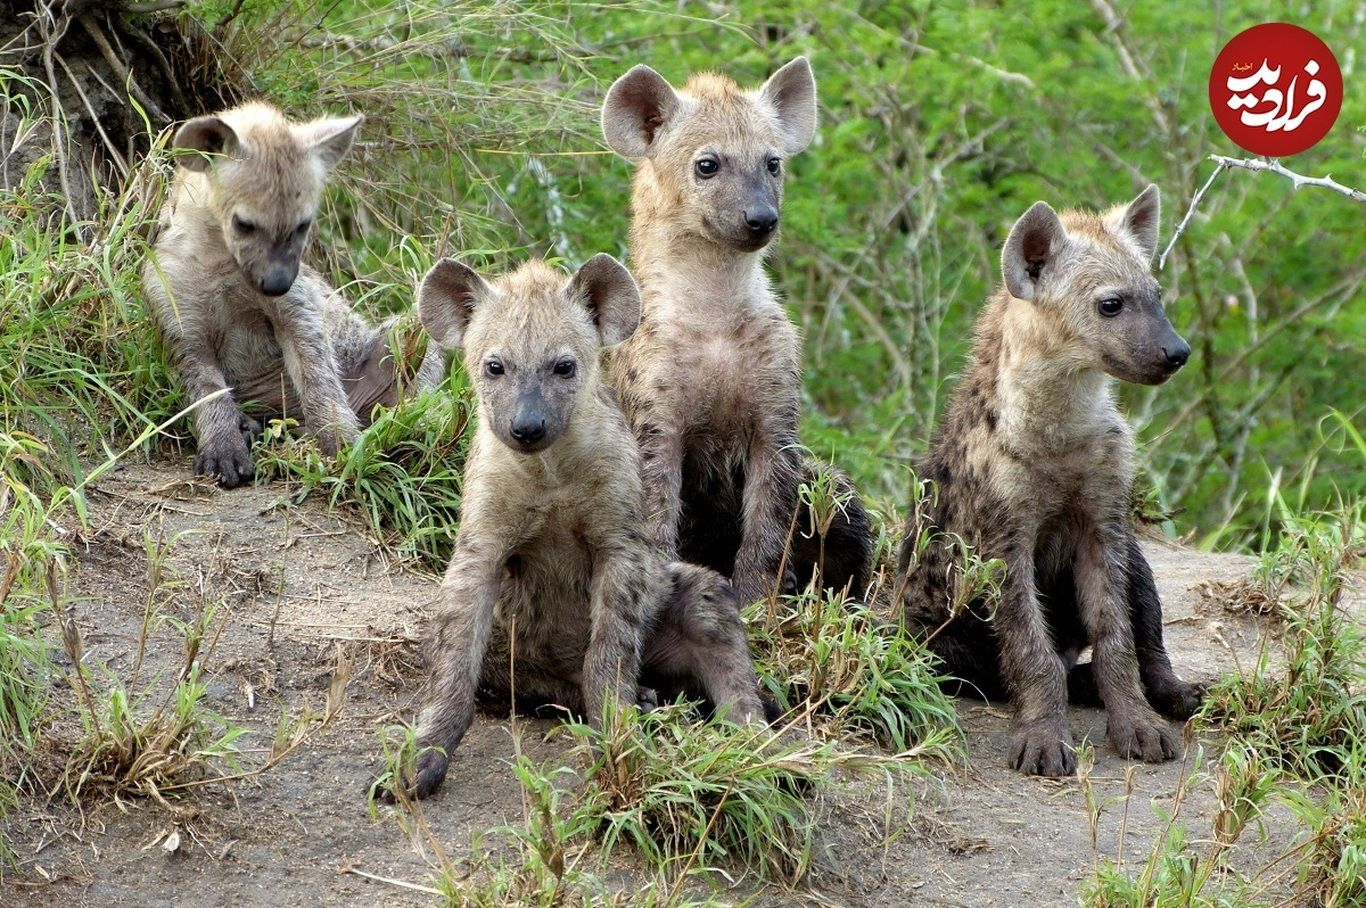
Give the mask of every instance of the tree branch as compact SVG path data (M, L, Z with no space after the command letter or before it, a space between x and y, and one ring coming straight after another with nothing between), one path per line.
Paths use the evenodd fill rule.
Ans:
M1210 155L1209 159L1218 162L1222 168L1236 167L1253 171L1268 171L1282 175L1291 180L1295 190L1299 190L1302 186L1317 186L1343 194L1358 202L1366 202L1366 193L1343 185L1332 179L1330 175L1320 178L1303 176L1287 169L1276 160L1240 159L1217 155Z

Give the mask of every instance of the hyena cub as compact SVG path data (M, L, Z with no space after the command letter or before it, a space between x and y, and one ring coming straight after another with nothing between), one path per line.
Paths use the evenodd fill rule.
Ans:
M1151 185L1132 202L1101 215L1074 210L1058 214L1044 202L1035 203L1015 224L1002 250L1003 285L978 320L971 357L920 471L938 489L914 510L900 557L907 620L927 637L950 673L990 697L1010 696L1017 713L1009 763L1023 772L1055 776L1073 773L1076 762L1064 713L1069 699L1106 707L1109 738L1122 755L1154 762L1177 756L1179 739L1159 714L1185 720L1200 706L1204 688L1177 678L1163 646L1161 607L1152 576L1129 520L1129 504L1134 475L1134 440L1111 395L1111 378L1147 385L1161 384L1186 362L1191 349L1169 324L1149 265L1158 237L1159 194ZM994 617L978 601L954 618L949 614L960 550L959 539L985 559L1001 558L1007 567ZM1078 666L1078 656L1090 645L1093 659Z
M442 260L426 275L418 294L423 325L444 346L461 348L478 397L479 423L466 464L462 519L428 653L431 678L418 738L423 748L410 789L417 798L429 795L445 776L450 754L468 729L480 696L560 703L598 723L607 696L626 705L641 700L638 682L655 688L696 690L737 721L762 720L763 707L735 593L721 576L704 568L666 561L645 537L638 449L624 418L599 376L599 348L623 342L638 325L639 293L628 271L609 255L597 255L569 280L537 260L489 283L455 260Z
M785 160L808 146L816 127L816 87L808 61L799 57L778 70L761 88L747 92L721 74L698 74L679 91L648 66L636 66L610 87L601 116L606 143L620 155L638 160L632 201L631 262L641 285L644 309L641 326L611 361L612 378L642 452L647 503L653 537L666 550L729 575L745 601L760 597L778 581L785 590L804 584L818 571L822 586L863 594L872 547L869 517L845 478L836 479L842 507L823 539L810 531L811 518L799 504L799 484L812 481L818 468L801 454L797 432L801 388L799 336L770 284L763 262L778 232ZM791 535L793 546L782 578L776 577Z
M291 124L275 107L257 102L186 122L173 138L174 147L186 150L162 215L154 251L143 269L143 285L156 324L190 401L229 389L195 411L198 452L194 470L232 488L254 476L250 445L262 427L258 420L298 414L327 454L356 439L374 404L395 404L402 390L387 340L389 325L372 326L359 317L316 271L299 261L316 216L326 176L350 146L361 116ZM441 380L444 354L431 345L418 373L417 384L429 385Z

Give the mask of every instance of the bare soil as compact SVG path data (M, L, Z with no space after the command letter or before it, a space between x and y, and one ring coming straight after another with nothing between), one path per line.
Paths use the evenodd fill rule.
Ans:
M209 785L162 803L148 797L90 798L75 806L59 789L51 798L28 797L7 819L20 867L0 882L0 904L42 906L283 905L376 906L433 904L433 896L400 884L431 885L432 858L421 837L411 839L389 807L371 818L364 794L381 761L379 731L410 711L419 680L414 644L436 589L436 578L389 563L380 546L313 497L293 501L295 490L282 484L227 491L187 482L188 463L129 465L103 478L89 494L90 516L66 590L88 649L86 664L130 678L157 558L146 555L145 538L170 542L155 607L161 612L188 620L204 596L226 598L224 631L202 659L208 672L210 707L245 728L243 769L264 760L282 710L321 709L340 651L353 668L345 707L334 722L270 771L236 781ZM1077 780L1047 781L1020 776L1003 765L1009 725L1006 705L960 700L957 707L968 738L970 766L896 792L889 827L886 789L856 781L838 781L822 799L824 854L807 890L775 893L741 877L731 897L758 895L757 904L1032 906L1075 904L1080 881L1093 873L1095 854L1142 862L1165 823L1162 813L1200 750L1189 746L1185 760L1154 766L1127 763L1106 747L1102 712L1072 709L1072 731L1097 743L1091 785L1104 804L1094 851L1082 785ZM1266 624L1242 609L1237 590L1254 568L1250 558L1204 554L1156 542L1147 546L1166 605L1168 645L1179 673L1204 678L1254 663ZM513 725L506 719L480 717L462 745L445 786L422 812L437 843L459 865L473 854L472 838L524 818L520 790L509 764L514 756ZM549 720L518 720L523 750L542 763L563 757L568 745ZM178 670L183 638L163 623L147 640L143 677ZM1183 813L1195 839L1207 836L1214 798L1208 782L1193 789ZM1274 853L1291 833L1272 819L1266 843L1247 845L1245 861ZM626 855L604 874L633 889L642 877ZM162 846L172 832L180 837L174 852ZM53 781L56 767L39 767Z

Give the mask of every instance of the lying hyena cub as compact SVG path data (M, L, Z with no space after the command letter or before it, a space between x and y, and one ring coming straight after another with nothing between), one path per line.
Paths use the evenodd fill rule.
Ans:
M174 147L198 153L179 156L181 167L162 213L158 239L143 272L143 287L169 355L191 401L226 388L230 390L194 411L199 448L194 470L232 488L254 476L250 446L261 427L259 420L297 414L327 454L354 440L376 404L394 405L402 391L387 341L389 325L372 326L359 317L316 271L299 261L316 215L327 173L349 148L361 116L291 124L275 107L259 102L187 121L174 136ZM433 344L418 371L417 385L435 385L443 375L444 355Z
M844 506L823 539L809 532L810 516L798 507L799 483L812 481L818 468L801 454L797 433L801 389L799 336L770 284L762 260L777 235L785 160L810 144L816 125L816 88L808 61L799 57L780 69L760 89L746 92L725 76L701 73L678 91L650 67L636 66L611 86L601 119L607 144L621 155L639 160L632 202L632 263L641 285L645 305L641 327L612 360L612 378L643 454L646 495L653 536L664 549L729 575L746 602L766 594L777 579L785 589L802 586L818 571L822 586L863 594L872 550L869 517L846 479L836 480ZM794 550L784 560L790 534Z
M1018 712L1009 761L1018 771L1053 776L1073 773L1076 763L1064 714L1069 696L1107 708L1109 738L1122 755L1156 762L1178 754L1178 738L1158 713L1185 720L1199 707L1204 689L1175 676L1163 645L1161 608L1150 570L1127 516L1134 474L1132 433L1111 399L1110 378L1150 385L1161 384L1185 363L1191 350L1168 322L1150 265L1158 234L1159 195L1151 185L1131 203L1102 215L1069 211L1059 215L1039 201L1014 225L1001 256L1005 282L978 321L971 359L936 434L920 474L938 486L908 527L901 555L906 615L911 625L928 635L949 672L990 696L1009 695ZM983 559L1003 558L1007 570L996 615L988 619L980 602L950 622L947 605L961 551L941 538L917 553L917 540L926 529L965 540ZM1086 646L1094 648L1090 664L1075 665Z
M598 254L569 280L538 261L487 284L468 268L448 258L429 271L419 290L419 310L424 327L445 347L461 347L479 402L479 424L466 465L462 518L454 555L445 577L429 655L430 687L418 737L424 747L410 791L419 798L431 793L444 777L451 754L472 722L477 692L506 700L514 687L518 698L554 702L584 714L596 725L607 696L623 703L637 703L639 678L654 686L695 688L738 722L762 719L757 679L741 621L737 596L721 576L702 567L666 562L643 534L643 502L637 446L611 392L599 379L599 350L627 339L640 321L640 297L629 272L612 257Z

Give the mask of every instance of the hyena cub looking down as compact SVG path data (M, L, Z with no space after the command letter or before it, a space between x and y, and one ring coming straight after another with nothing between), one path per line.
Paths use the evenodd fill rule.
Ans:
M254 475L249 447L261 428L259 420L297 414L327 454L356 439L374 404L396 404L401 388L387 340L389 325L373 326L363 321L317 272L299 261L316 216L327 174L349 148L361 116L293 124L270 104L250 103L221 113L190 120L175 134L174 146L194 153L179 156L180 167L162 215L154 252L143 269L143 287L168 353L191 401L224 389L230 390L195 410L198 452L194 470L232 488ZM418 384L434 384L442 378L443 353L431 345L418 373Z
M824 538L810 532L811 518L799 504L799 484L812 481L818 468L801 454L797 432L801 388L799 337L772 288L762 262L778 231L785 161L809 145L816 126L816 87L808 61L799 57L781 68L759 90L745 91L723 75L699 74L678 91L650 67L636 66L610 87L601 116L606 142L617 153L638 160L632 203L632 265L641 284L644 310L641 326L611 361L612 378L642 451L648 513L654 538L665 550L729 574L745 601L764 595L778 580L785 589L805 585L818 570L822 586L863 594L871 551L869 517L845 478L836 480L842 507ZM791 533L793 546L782 578L776 577Z
M506 700L513 689L521 700L558 703L599 722L605 698L636 704L642 682L654 688L696 690L737 721L761 720L763 709L736 596L722 576L702 567L666 562L645 536L638 448L622 415L599 376L600 348L624 341L639 322L640 297L629 272L612 257L598 254L569 280L537 260L491 283L449 258L431 269L419 289L419 311L425 328L446 347L461 347L478 399L479 423L466 464L462 518L428 652L431 682L418 736L423 748L410 789L417 798L431 793L444 777L450 756L471 723L478 695Z
M1003 285L978 320L971 358L920 470L938 488L912 516L900 557L907 622L928 637L950 673L990 697L1010 696L1017 713L1009 761L1019 771L1053 776L1073 773L1075 760L1064 713L1069 699L1106 707L1109 738L1122 755L1158 762L1178 755L1178 737L1159 715L1187 719L1200 704L1204 689L1177 678L1163 646L1161 609L1152 574L1129 522L1129 503L1134 474L1134 437L1112 401L1110 378L1156 386L1185 364L1191 349L1169 324L1149 265L1158 236L1159 195L1151 185L1132 202L1101 215L1069 211L1059 215L1041 201L1016 222L1002 250ZM952 619L948 607L960 552L954 538L971 546L983 559L1002 558L1007 568L994 618L979 601ZM943 534L923 548L916 542L925 531ZM1090 645L1093 659L1079 666L1076 659Z

